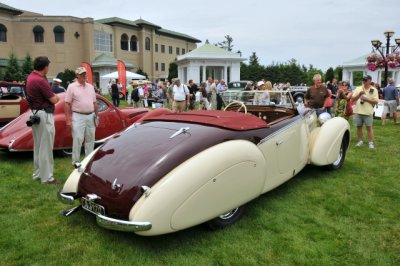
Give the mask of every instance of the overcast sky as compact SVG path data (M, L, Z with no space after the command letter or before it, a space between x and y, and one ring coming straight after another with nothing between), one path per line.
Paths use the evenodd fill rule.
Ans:
M372 50L370 40L379 39L384 42L383 31L388 30L393 30L396 38L400 38L400 5L398 0L303 0L280 0L276 1L268 0L247 0L243 1L223 0L199 0L195 1L159 0L146 0L142 1L122 0L103 1L95 0L70 0L64 1L36 0L32 1L20 0L0 0L0 2L18 9L31 11L47 15L67 15L79 17L90 17L97 19L112 17L118 17L130 20L141 18L167 29L187 34L202 41L198 46L202 45L207 38L212 44L223 41L225 35L230 35L233 39L234 51L240 50L244 58L248 59L252 52L256 53L262 65L268 65L274 62L286 62L293 58L299 63L307 66L311 64L315 67L325 70L330 66L335 67L345 62L368 53Z

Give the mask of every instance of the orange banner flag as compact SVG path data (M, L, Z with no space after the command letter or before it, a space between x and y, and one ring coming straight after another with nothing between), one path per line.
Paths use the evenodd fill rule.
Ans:
M93 85L93 78L92 69L90 64L86 62L82 62L81 65L81 66L86 68L87 72L87 82Z
M118 77L118 81L122 86L122 92L126 98L126 68L124 62L121 60L117 60L117 65Z

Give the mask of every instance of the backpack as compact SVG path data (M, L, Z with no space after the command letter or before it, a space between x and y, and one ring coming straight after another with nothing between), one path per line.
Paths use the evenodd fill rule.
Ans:
M133 101L138 102L140 100L139 95L139 93L138 88L135 88L132 92L131 97Z

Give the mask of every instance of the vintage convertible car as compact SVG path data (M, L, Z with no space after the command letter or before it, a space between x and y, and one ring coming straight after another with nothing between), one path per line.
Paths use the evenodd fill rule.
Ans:
M134 232L141 235L156 235L174 232L206 222L213 228L220 228L231 224L241 217L246 203L269 191L295 176L308 164L338 169L343 165L350 138L350 126L344 118L317 119L315 111L303 109L300 113L295 106L290 93L270 92L267 101L258 101L261 97L254 92L247 91L226 106L226 111L195 111L176 114L160 109L145 115L140 123L134 124L122 132L115 135L77 165L58 193L59 201L76 205L62 213L67 216L82 208L94 214L100 226L109 229Z
M130 126L143 116L149 110L142 108L137 109L133 108L119 108L115 107L105 98L97 94L97 103L99 111L99 125L96 129L95 139L97 144L105 141L105 139L118 132ZM29 110L0 129L0 150L6 150L11 152L24 151L33 151L33 138L31 128L26 125L26 122L33 113ZM60 100L56 105L54 114L56 135L55 133L54 149L65 155L69 155L72 144L71 130L66 130L64 107L64 103L65 93L59 93Z
M25 99L24 90L24 86L25 85L11 82L0 81L0 123L4 124L14 119L26 111L29 107L27 100Z

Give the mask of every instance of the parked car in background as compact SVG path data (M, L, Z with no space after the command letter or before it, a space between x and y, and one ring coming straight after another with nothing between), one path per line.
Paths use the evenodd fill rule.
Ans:
M244 90L246 86L249 81L245 80L240 80L242 81L234 81L228 82L227 87L228 85L228 90L232 90L239 91Z
M25 97L24 84L20 84L11 82L0 81L0 123L3 124L7 123L14 119L29 109L29 105Z
M99 113L99 124L96 130L95 139L96 143L101 143L110 136L128 127L140 119L140 118L149 111L144 108L131 108L133 107L119 108L115 107L105 98L97 94L96 94ZM30 126L29 128L26 124L32 112L29 110L0 129L0 149L11 152L26 151L33 151L33 139ZM69 155L72 145L72 141L71 130L67 130L66 126L64 108L65 93L58 94L60 101L56 104L54 113L55 125L55 133L54 150L58 150L62 154Z
M308 89L308 87L306 86L292 86L287 90L289 90L295 102L304 102L304 98L306 93Z
M108 229L133 232L147 236L171 233L206 222L212 228L222 228L236 222L244 213L246 203L271 190L295 176L308 164L327 167L331 169L339 169L344 162L350 139L350 127L347 121L341 117L318 119L315 111L306 109L301 113L296 109L290 93L282 91L244 91L237 94L237 98L228 103L224 111L193 111L181 113L172 113L163 109L158 109L143 117L140 124L135 124L122 132L110 138L93 153L82 161L71 174L58 194L59 200L64 203L77 205L63 212L64 216L68 216L77 211L83 209L95 215L98 225Z

